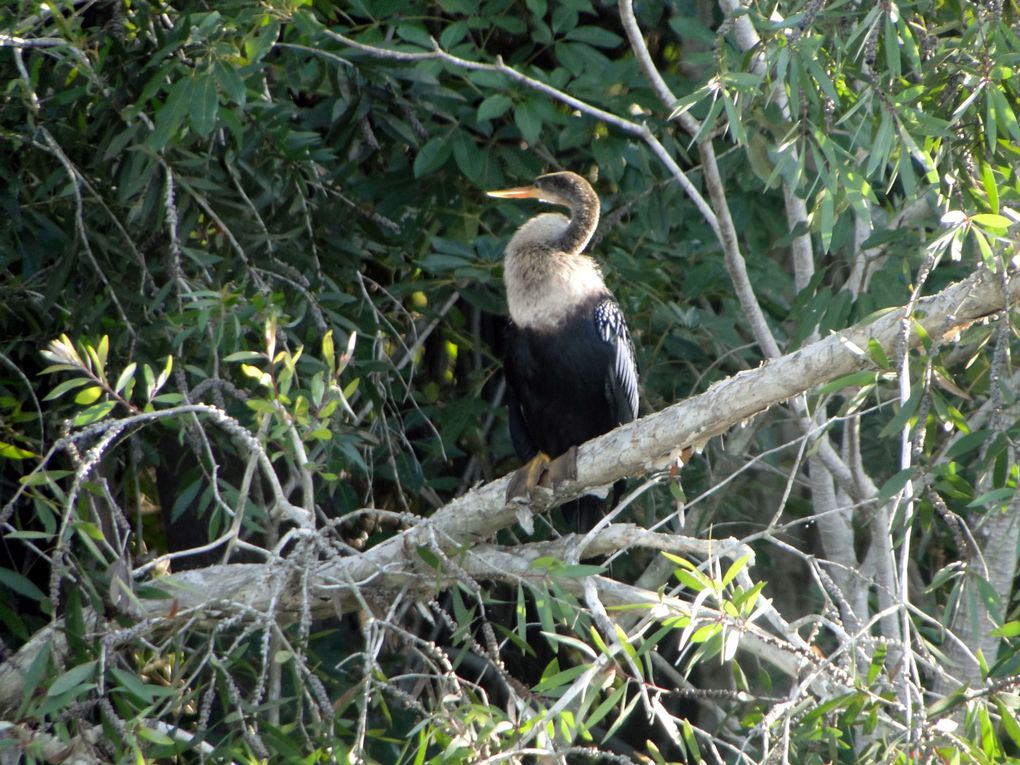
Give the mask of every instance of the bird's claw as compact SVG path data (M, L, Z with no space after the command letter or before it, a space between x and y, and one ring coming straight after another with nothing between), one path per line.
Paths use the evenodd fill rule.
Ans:
M570 448L550 463L541 477L541 485L550 488L555 491L564 482L577 480L577 446L571 446Z
M529 499L535 488L540 483L543 474L552 461L545 452L539 452L530 461L514 472L507 485L506 498L507 503L520 499Z
M538 489L555 491L563 482L575 480L577 475L577 447L571 447L556 459L551 459L546 453L540 452L512 475L508 484L505 498L507 503L531 499Z

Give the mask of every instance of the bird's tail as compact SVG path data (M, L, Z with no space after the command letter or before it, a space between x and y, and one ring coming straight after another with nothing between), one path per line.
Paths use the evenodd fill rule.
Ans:
M591 530L606 513L606 500L593 495L586 495L562 505L562 513L568 529L572 527L577 533L584 534Z
M577 533L584 534L591 530L619 501L625 489L626 482L622 480L616 482L608 498L604 499L594 495L586 495L567 503L562 506L562 513L568 527L572 526Z

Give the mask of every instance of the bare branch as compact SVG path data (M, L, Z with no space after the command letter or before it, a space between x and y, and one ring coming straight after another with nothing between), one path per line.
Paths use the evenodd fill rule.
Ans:
M497 60L495 64L470 61L450 54L438 48L433 52L412 52L392 50L364 44L326 29L325 34L347 46L374 56L399 61L411 62L426 60L439 60L456 67L473 71L485 71L496 72L565 104L584 114L605 122L624 133L644 141L677 181L719 237L719 227L715 212L662 144L644 124L637 123L589 104L549 85L521 73ZM319 54L348 63L342 59L322 51L315 51Z

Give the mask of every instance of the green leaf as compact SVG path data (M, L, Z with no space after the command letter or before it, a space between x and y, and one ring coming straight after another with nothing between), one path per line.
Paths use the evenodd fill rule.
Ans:
M426 142L419 151L414 161L413 170L415 178L419 178L440 168L450 158L452 151L452 144L449 137L435 137Z
M90 378L81 377L64 381L58 385L44 397L43 401L55 400L65 393L76 388L83 386L92 382Z
M880 437L899 436L902 432L904 427L908 421L916 412L921 398L924 392L923 388L916 388L906 402L897 413L882 429L880 433Z
M945 455L947 459L954 459L979 447L987 441L995 436L995 431L988 429L982 429L968 434L961 437L947 450Z
M531 690L535 693L542 693L548 691L553 691L569 684L588 670L588 665L584 664L580 664L542 677L544 678ZM552 633L548 636L559 639L563 637Z
M972 228L971 233L974 240L977 245L983 261L994 274L996 268L995 257L990 245L984 233L979 228Z
M671 120L686 112L695 105L707 97L711 91L708 86L704 86L676 101L670 115Z
M611 31L600 27L592 26L580 26L572 29L565 35L566 39L573 41L582 42L596 47L609 48L616 48L623 44L623 39L619 36Z
M731 564L722 578L721 583L724 588L742 571L747 567L752 557L751 555L744 555Z
M1013 141L1020 142L1020 125L1011 106L1000 88L991 84L988 88L997 123L1006 129Z
M597 707L583 720L584 724L586 728L590 729L598 724L624 697L627 687L625 683L618 687Z
M879 491L877 501L880 505L886 502L903 489L914 474L914 470L911 467L898 472L885 482Z
M890 369L890 363L886 354L881 344L876 339L872 338L868 342L868 354L872 361L881 369Z
M821 199L819 214L819 231L822 247L825 252L828 252L832 241L835 212L833 197L826 189L820 193Z
M686 571L683 569L675 569L674 574L680 582L693 592L700 592L711 587L711 582L701 572L693 571Z
M551 607L549 594L547 590L534 590L534 600L535 610L538 615L543 633L555 633L555 621Z
M101 541L105 539L103 532L96 524L88 521L79 520L74 522L73 525L76 530L84 534L90 538L97 541Z
M47 471L38 471L21 477L18 482L26 486L39 486L53 483L74 474L74 471L68 470L51 470Z
M48 540L52 539L54 535L43 531L18 531L6 532L3 537L8 540L14 539L37 540Z
M414 23L404 23L397 26L396 31L397 36L406 41L414 45L430 50L434 47L433 41L429 32L424 26Z
M79 392L75 397L75 403L81 405L89 405L95 402L103 394L103 389L99 386L91 386Z
M254 359L259 359L264 358L262 354L254 351L238 351L227 355L223 359L224 362L246 361Z
M529 11L540 19L545 17L548 7L547 0L526 0L526 5Z
M73 421L75 426L90 425L106 417L113 409L116 405L116 401L105 401L90 407L86 409L76 416Z
M889 74L893 80L899 79L901 72L900 44L896 28L895 22L890 14L886 14L884 24L884 38L883 45L886 56L886 61Z
M936 591L946 583L963 575L964 573L964 564L958 561L954 561L938 570L925 590L927 592L932 592Z
M996 145L998 129L994 96L995 91L993 87L983 87L985 93L986 109L984 129L984 135L989 151L994 151Z
M170 140L181 125L188 111L192 97L193 79L189 77L182 77L173 84L166 102L158 111L155 116L155 128L146 141L147 146L156 151L162 150Z
M995 180L994 173L990 165L986 163L982 163L982 180L984 189L988 198L989 207L992 213L999 214L999 198L998 189Z
M721 93L721 99L727 115L727 122L730 133L733 138L734 142L741 146L746 146L747 142L747 137L746 132L732 98L728 91L723 90Z
M416 548L419 556L427 565L437 571L442 572L445 568L441 559L430 549L424 545L420 545Z
M1020 621L1011 621L1004 624L1002 627L991 630L989 634L996 637L1008 638L1014 638L1020 635Z
M487 158L487 154L478 148L469 134L464 131L457 131L452 138L452 147L454 159L458 169L464 176L480 186L484 184L484 169Z
M448 50L463 41L467 34L469 27L467 21L460 20L446 26L440 35L439 40L439 44L442 49Z
M1010 219L1002 215L990 213L981 213L970 216L970 221L980 226L992 229L999 229L1004 231L1009 228L1012 224Z
M0 583L9 589L23 596L40 603L45 597L44 593L32 582L22 574L7 568L0 568Z
M1015 710L1009 708L999 699L995 699L995 703L999 713L1003 728L1012 741L1015 746L1020 747L1020 724L1018 724Z
M607 571L605 566L589 564L575 564L573 565L566 565L561 568L556 570L556 575L570 578L582 578L599 575Z
M240 106L244 106L246 99L246 87L236 68L221 60L212 65L216 80L230 101Z
M506 113L513 106L513 102L508 96L498 93L485 98L478 107L476 118L479 122L495 119Z
M573 7L568 3L555 3L550 25L554 33L561 34L574 28L577 24L579 16L577 9Z
M132 362L127 365L118 378L114 389L115 393L120 393L127 385L129 381L133 379L134 374L137 368L136 362Z
M969 503L966 507L977 507L989 505L1001 505L1011 500L1016 491L1015 488L1007 487L992 490L981 495Z
M735 595L732 602L737 608L740 614L745 617L749 616L753 613L755 606L759 599L760 594L767 583L763 580L756 583L753 587L746 591L738 591Z
M708 113L702 122L700 127L693 139L691 143L696 143L704 138L705 135L715 129L715 125L718 117L723 108L723 99L719 98L717 92L709 109Z
M876 171L887 163L888 156L891 149L894 134L892 118L888 111L883 110L879 127L875 137L871 143L868 162L865 173L868 177L872 177Z
M692 757L693 761L698 762L702 761L701 753L693 727L687 719L684 719L682 726L683 739Z
M47 695L52 697L59 695L74 688L93 676L96 666L96 662L92 661L77 666L65 672L54 680L47 690Z
M131 693L147 704L158 698L165 698L174 696L179 692L176 688L150 684L144 682L135 674L116 667L110 667L108 671L114 680L119 684L120 688L113 686L110 690L114 692L118 691Z
M137 733L140 738L147 740L159 746L173 746L174 740L162 732L148 726L143 725L136 728Z
M869 370L865 370L840 377L819 388L816 392L818 395L823 396L843 390L845 388L850 388L857 389L874 385L880 376L877 372Z
M867 687L872 687L885 665L888 651L887 644L877 644L869 666L867 678Z
M153 403L162 403L176 406L185 402L184 395L179 393L164 393L151 398Z
M33 660L23 678L23 706L27 705L35 696L36 691L49 669L51 653L51 646L50 642L44 642L37 655Z
M215 128L219 104L219 100L214 76L208 72L195 78L190 105L190 124L200 136L205 137Z
M674 500L679 503L684 504L688 501L682 485L679 480L674 480L669 482L668 487L671 495Z
M16 460L21 460L39 456L35 453L24 449L14 445L0 440L0 458ZM13 532L5 532L5 536L9 538Z
M246 54L250 62L256 62L268 53L274 45L279 35L280 25L279 20L264 17L265 24L262 29L256 37L247 39L244 44Z
M530 99L516 105L514 116L514 121L524 139L530 146L538 143L542 128L542 120L539 103L536 99Z
M97 365L99 370L105 370L109 351L109 336L104 334L100 339L95 351L98 363Z

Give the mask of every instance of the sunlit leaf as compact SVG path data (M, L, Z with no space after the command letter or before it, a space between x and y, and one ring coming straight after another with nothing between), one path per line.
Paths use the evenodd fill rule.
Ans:
M94 382L90 378L84 377L80 377L64 381L59 384L43 398L44 401L55 400L67 392L76 388L89 384Z
M116 401L106 401L89 407L77 415L74 419L75 426L82 426L92 424L106 417L113 409L116 405Z
M79 392L75 397L75 403L81 405L90 405L100 398L103 392L102 388L98 386L92 386Z

